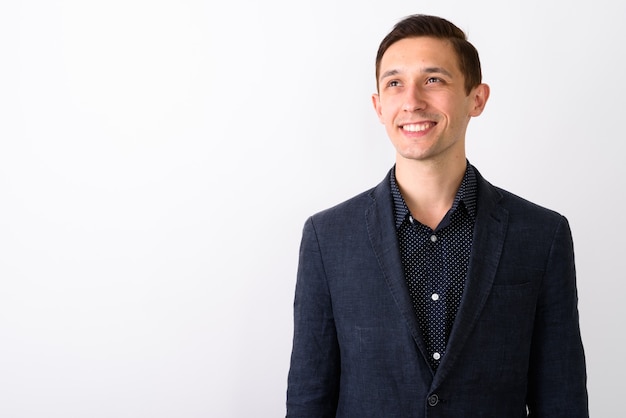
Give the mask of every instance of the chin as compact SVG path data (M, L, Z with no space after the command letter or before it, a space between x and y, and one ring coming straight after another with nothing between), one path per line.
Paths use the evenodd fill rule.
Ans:
M412 160L423 160L432 157L432 154L429 149L418 149L412 148L410 149L404 149L397 152L398 155L405 159Z
M399 154L399 155L403 160L412 161L424 161L430 159L429 155L412 153L408 154L404 153L406 154Z

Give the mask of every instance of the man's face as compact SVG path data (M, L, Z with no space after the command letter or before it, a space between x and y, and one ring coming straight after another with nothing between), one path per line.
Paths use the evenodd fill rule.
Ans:
M380 63L379 93L373 95L373 103L380 121L384 124L389 137L395 147L398 159L425 160L440 161L459 158L465 159L465 134L470 118L481 113L489 94L488 86L482 84L472 89L469 95L465 92L464 77L460 70L456 54L449 41L428 37L414 37L400 40L390 46L384 54Z

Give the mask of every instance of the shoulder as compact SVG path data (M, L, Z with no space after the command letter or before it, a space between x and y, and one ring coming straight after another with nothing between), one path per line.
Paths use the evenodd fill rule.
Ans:
M483 178L476 169L478 184L478 195L479 205L478 210L485 209L489 209L493 206L498 206L504 208L509 214L511 218L532 223L541 220L558 223L563 219L563 215L552 209L541 205L528 199L503 188L494 185Z
M375 188L371 188L333 206L315 213L308 218L305 225L305 230L312 229L316 231L316 234L330 234L338 236L353 230L365 221L365 214L367 210L374 202L373 195Z
M360 212L367 208L373 201L373 192L376 188L371 188L356 195L337 204L313 214L312 217L317 220L329 218L339 218L352 215L356 212Z
M507 190L494 186L502 196L501 203L506 206L508 210L513 212L513 213L528 214L555 219L563 216L560 213L550 208L543 206L511 192Z
M377 185L371 188L349 198L337 204L313 214L308 221L318 227L340 227L343 225L347 227L352 227L356 223L360 223L364 221L364 217L369 209L381 201L385 207L391 204L391 193L388 173L382 181Z

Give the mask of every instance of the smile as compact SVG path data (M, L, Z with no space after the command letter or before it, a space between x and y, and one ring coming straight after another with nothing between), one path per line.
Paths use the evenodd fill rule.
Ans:
M423 122L425 123L409 124L403 125L402 128L403 130L411 132L421 132L426 130L434 126L437 123L431 122Z

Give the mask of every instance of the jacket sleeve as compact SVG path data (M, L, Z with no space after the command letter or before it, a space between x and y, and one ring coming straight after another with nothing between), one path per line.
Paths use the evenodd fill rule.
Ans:
M554 236L549 258L538 299L531 351L528 394L527 399L530 418L579 418L588 417L588 404L586 384L586 369L584 352L579 328L578 303L573 245L570 229L566 219L562 217Z
M316 418L335 417L339 389L340 367L339 348L333 314L332 303L318 240L313 221L310 217L305 224L300 249L294 304L294 334L290 368L288 376L287 399L287 418Z

